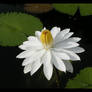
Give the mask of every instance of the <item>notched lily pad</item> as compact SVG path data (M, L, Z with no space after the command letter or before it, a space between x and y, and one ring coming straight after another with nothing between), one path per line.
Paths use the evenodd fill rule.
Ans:
M86 68L80 71L80 73L73 79L69 80L66 86L66 88L92 88L92 68L90 67L88 68Z
M0 45L5 46L15 46L19 45L28 38L27 37L27 36L31 35L35 35L34 34L36 30L41 30L42 28L42 24L39 19L33 16L27 14L21 13L8 13L4 14L0 14Z
M79 7L80 11L81 16L83 16L92 15L92 4L88 3L89 4L76 4L78 3L72 4L73 3L69 4L53 4L53 6L57 11L71 15L74 15Z

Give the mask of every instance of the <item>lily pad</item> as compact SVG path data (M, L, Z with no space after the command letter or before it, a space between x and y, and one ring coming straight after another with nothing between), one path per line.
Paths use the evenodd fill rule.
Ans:
M36 14L48 12L52 10L53 9L52 4L39 4L35 3L37 4L24 4L24 10L31 13L38 13Z
M73 79L69 80L66 86L66 88L92 88L92 68L91 67L87 67L89 68L86 68L80 71L80 73Z
M80 11L81 16L83 16L92 15L92 4L88 3L89 4L76 4L78 3L72 4L73 3L69 4L53 4L53 7L58 11L66 14L73 15L74 15L79 7Z
M53 4L53 6L57 11L68 14L73 15L76 13L78 7L77 4L70 4L66 3L68 4Z
M80 8L80 12L82 16L91 15L92 15L92 4L88 3L89 4L79 4Z
M26 37L30 35L34 35L34 34L36 30L41 30L43 26L39 19L31 15L26 14L22 13L8 13L4 14L0 14L0 45L5 46L16 46L22 44L22 42L26 40L28 38Z

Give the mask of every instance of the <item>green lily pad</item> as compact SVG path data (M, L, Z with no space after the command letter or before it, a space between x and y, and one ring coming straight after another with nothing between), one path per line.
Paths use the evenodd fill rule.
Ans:
M78 3L72 4L73 3L69 4L53 4L53 7L58 11L66 14L73 15L74 15L79 7L80 11L81 16L83 16L92 15L92 4L88 3L89 4L76 4Z
M53 4L53 6L57 11L68 14L73 15L76 13L78 6L77 8L77 4L70 4L66 3L68 4Z
M22 13L8 13L4 14L0 14L0 45L3 46L16 46L22 44L23 41L27 40L27 36L34 35L35 31L37 30L41 30L43 26L39 19L31 15L26 14Z
M80 71L80 73L73 79L69 80L66 86L66 88L92 88L92 68L91 67L87 67L89 68L86 68Z
M79 4L80 8L80 12L82 16L92 15L92 4Z

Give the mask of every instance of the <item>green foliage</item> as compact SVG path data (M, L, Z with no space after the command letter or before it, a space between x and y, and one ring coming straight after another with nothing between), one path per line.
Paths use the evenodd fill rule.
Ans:
M66 86L66 88L92 88L92 68L91 67L87 67L89 68L86 68L80 71L80 73L73 79L69 80Z
M72 15L74 15L77 9L77 5L75 4L53 4L53 7L60 12L65 13Z
M80 14L83 16L92 15L92 4L87 3L89 4L76 4L78 3L74 4L70 3L72 4L53 4L53 7L60 12L72 15L74 15L79 7L80 11Z
M80 7L80 12L82 16L91 15L92 15L92 4L81 4L79 5Z
M26 14L22 13L8 13L4 14L0 14L0 45L5 46L16 46L21 44L21 43L27 39L27 36L34 35L35 31L37 30L41 30L43 26L42 25L42 24L39 19L31 15Z

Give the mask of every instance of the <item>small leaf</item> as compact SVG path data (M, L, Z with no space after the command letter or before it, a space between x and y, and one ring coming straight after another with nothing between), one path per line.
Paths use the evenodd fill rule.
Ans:
M26 40L27 38L27 36L32 35L34 35L35 31L43 29L42 28L42 24L39 19L33 16L27 14L21 13L9 13L5 14L0 14L0 45L5 46L16 46L22 44L22 42Z
M92 15L92 4L88 3L89 4L79 4L75 3L77 4L53 4L53 7L60 12L65 13L70 15L74 15L79 7L80 10L81 17L82 16Z
M80 71L80 73L73 79L69 80L66 86L66 88L92 88L92 68L90 67L88 68L86 68Z

